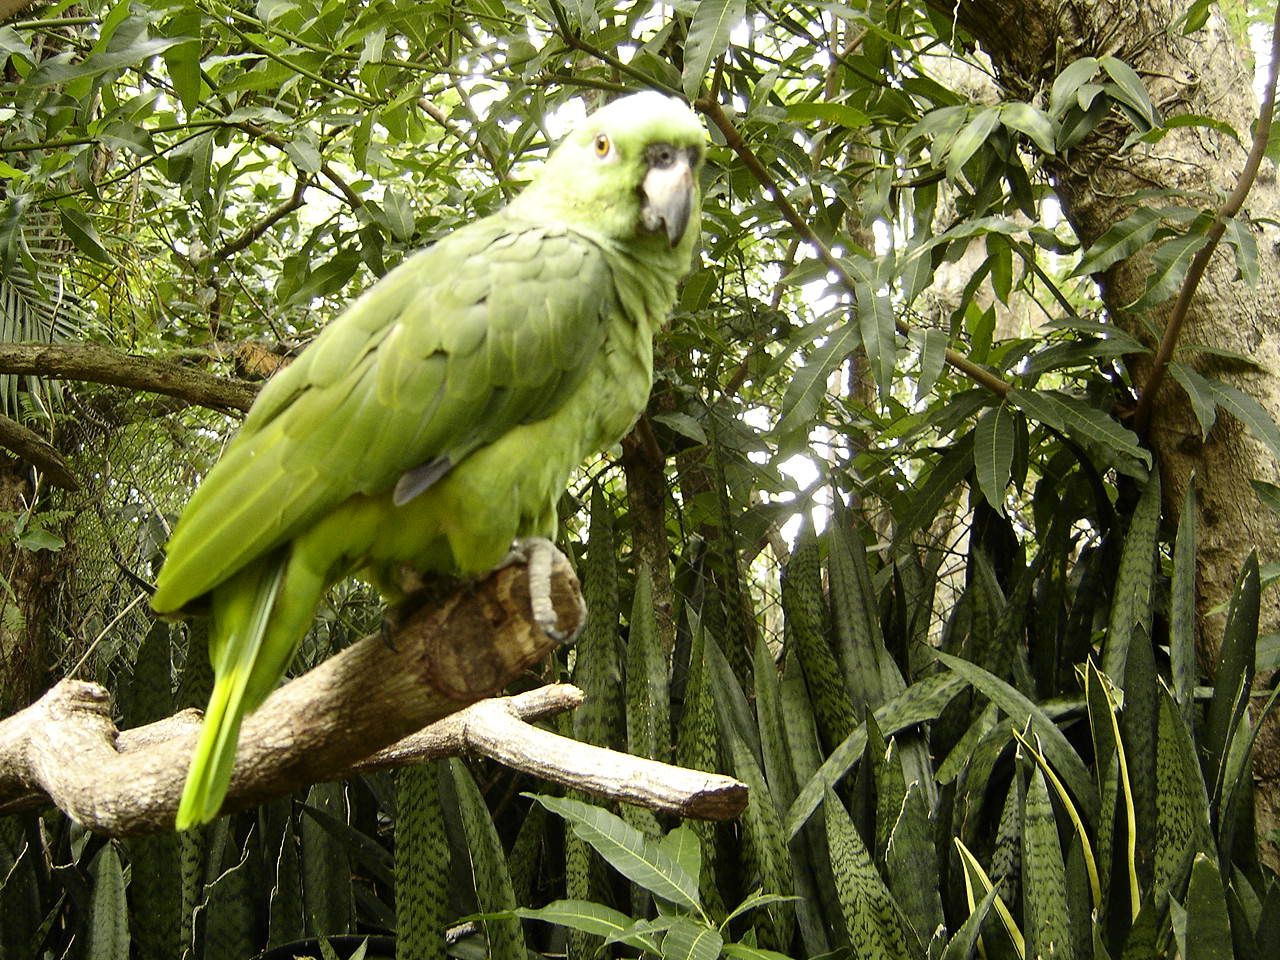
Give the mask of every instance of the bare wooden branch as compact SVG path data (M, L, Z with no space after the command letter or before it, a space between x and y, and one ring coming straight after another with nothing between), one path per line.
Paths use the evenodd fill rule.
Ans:
M96 344L26 344L4 343L0 345L0 372L39 375L119 386L172 396L194 404L220 410L233 409L244 411L252 404L258 389L254 384L216 376L163 359L134 355Z
M475 701L495 693L555 646L532 620L525 567L514 563L417 610L395 633L393 650L378 634L362 640L276 691L243 725L239 752L224 811L245 807L318 781L337 778L366 756ZM120 752L105 690L96 684L63 680L37 703L0 723L0 803L39 790L80 824L114 836L171 828L197 731L176 723L177 735L154 742L150 733L134 740L138 748ZM552 596L560 630L573 634L585 612L575 576L565 559L558 555L553 569Z
M531 725L529 720L579 706L584 693L570 684L553 684L511 697L484 700L438 722L359 763L356 770L384 769L414 761L468 753L484 755L512 768L604 798L616 800L697 819L728 820L741 814L748 800L747 786L731 777L673 766L583 743Z
M42 470L50 483L65 489L77 489L79 484L63 456L50 444L36 433L11 418L0 415L0 445L20 458Z
M314 782L461 753L482 753L517 769L605 797L695 817L723 820L740 814L747 801L747 787L732 778L669 766L573 741L532 726L533 720L578 706L583 694L575 687L557 683L513 696L464 705L499 689L531 663L545 656L554 644L531 622L525 568L515 565L496 572L479 585L468 585L415 613L394 636L394 651L377 636L365 639L275 693L246 723L225 810L235 810ZM170 828L201 717L189 709L146 726L118 733L111 721L106 691L94 684L64 680L37 703L0 723L0 814L54 803L87 827L109 834L141 833ZM553 573L553 597L560 629L575 631L585 615L576 580L566 560L558 556Z

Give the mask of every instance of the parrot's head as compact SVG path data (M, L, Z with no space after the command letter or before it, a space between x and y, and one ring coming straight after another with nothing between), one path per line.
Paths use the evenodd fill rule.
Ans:
M700 214L699 173L706 149L706 131L692 110L677 98L650 91L619 98L587 117L555 150L516 204L536 208L538 212L604 235L617 243L675 251L687 263L696 241Z

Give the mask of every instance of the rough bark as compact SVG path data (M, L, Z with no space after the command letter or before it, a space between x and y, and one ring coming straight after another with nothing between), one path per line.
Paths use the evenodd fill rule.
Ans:
M196 405L222 410L247 410L254 400L258 389L256 385L215 376L171 361L129 354L97 344L22 344L0 343L0 373L31 374L112 385L172 396Z
M1064 211L1085 246L1134 209L1136 191L1170 187L1219 199L1231 190L1245 162L1249 133L1259 107L1252 92L1251 59L1215 9L1203 30L1184 38L1172 27L1187 5L1169 0L971 0L954 7L959 21L987 50L1010 97L1043 101L1055 75L1078 57L1115 55L1137 69L1162 115L1202 114L1227 122L1245 139L1245 147L1220 134L1197 128L1176 129L1154 145L1120 149L1131 128L1117 115L1050 166ZM1212 612L1229 597L1244 557L1255 547L1264 561L1280 556L1280 518L1257 501L1249 479L1277 480L1277 466L1267 450L1236 421L1223 413L1204 442L1191 406L1181 388L1167 378L1160 387L1148 439L1158 459L1167 514L1176 518L1193 475L1199 496L1197 577L1201 660L1210 670L1217 658L1224 618ZM1230 250L1220 248L1211 261L1191 306L1177 359L1256 398L1275 419L1280 414L1280 261L1274 228L1253 227L1259 250L1260 281L1253 288L1238 279ZM1141 314L1124 308L1142 293L1149 267L1146 257L1137 256L1119 263L1098 279L1112 320L1154 347L1147 326L1161 330L1172 303ZM1255 759L1260 833L1280 824L1280 742L1273 731L1262 738ZM1242 218L1276 218L1280 196L1273 169L1266 168L1246 200ZM1280 595L1273 590L1263 595L1262 633L1280 630ZM1254 366L1193 351L1192 344L1212 345L1252 357ZM1149 357L1131 360L1132 379L1141 391L1150 371ZM935 4L951 13L953 3Z

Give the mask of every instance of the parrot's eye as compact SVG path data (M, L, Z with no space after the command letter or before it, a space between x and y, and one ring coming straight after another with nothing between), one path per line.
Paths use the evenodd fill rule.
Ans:
M611 142L607 135L601 133L596 136L594 140L594 150L597 157L604 158L610 154L612 147Z

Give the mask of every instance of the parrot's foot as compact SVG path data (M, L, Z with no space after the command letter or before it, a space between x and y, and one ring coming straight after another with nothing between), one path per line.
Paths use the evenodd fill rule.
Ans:
M558 628L558 618L552 599L552 571L556 548L548 539L531 537L516 540L507 556L499 565L499 569L514 563L525 563L530 594L530 612L535 623L548 637L561 644L572 640L572 635Z

